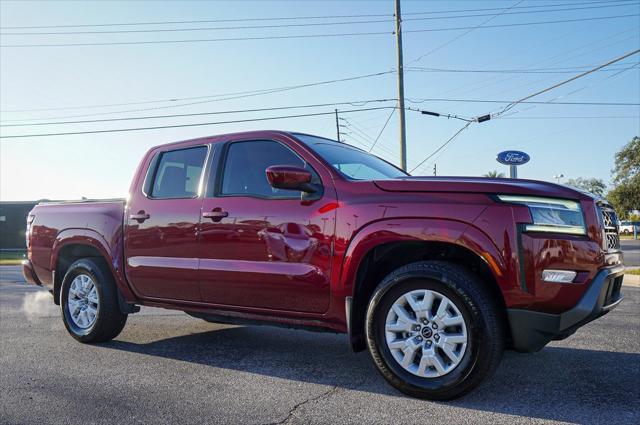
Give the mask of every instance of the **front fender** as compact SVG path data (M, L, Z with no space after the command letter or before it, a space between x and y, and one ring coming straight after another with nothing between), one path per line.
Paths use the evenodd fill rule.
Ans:
M457 245L472 252L481 258L487 263L499 285L504 289L508 288L511 284L505 272L506 268L504 259L500 251L487 235L471 224L459 221L446 219L429 219L408 218L404 219L391 219L374 222L361 229L351 241L344 255L340 278L333 291L339 296L344 297L353 296L357 272L366 254L376 247L386 243L412 241L449 243Z

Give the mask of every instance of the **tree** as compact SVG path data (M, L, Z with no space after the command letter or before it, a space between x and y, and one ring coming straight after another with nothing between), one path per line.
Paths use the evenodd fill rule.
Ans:
M615 167L612 171L613 176L614 188L607 195L608 200L612 203L622 218L626 217L631 211L640 209L640 137L636 136L615 155Z
M567 180L566 184L588 192L601 197L605 195L606 185L603 180L595 178L583 179L585 178L577 177L579 178L571 179Z
M492 178L505 178L505 174L497 171L498 170L494 170L492 171L488 171L490 172L484 174L483 177Z

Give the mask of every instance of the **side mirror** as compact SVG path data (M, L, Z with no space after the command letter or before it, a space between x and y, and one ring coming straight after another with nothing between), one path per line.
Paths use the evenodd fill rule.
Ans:
M311 184L312 176L311 172L303 168L293 166L277 165L267 167L266 172L267 180L271 186L278 189L297 190L308 193L315 193L318 189Z

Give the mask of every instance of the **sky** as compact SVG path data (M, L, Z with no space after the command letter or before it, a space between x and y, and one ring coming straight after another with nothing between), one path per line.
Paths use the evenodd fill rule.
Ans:
M396 52L392 1L37 1L0 1L0 196L1 201L125 197L138 162L150 147L178 140L255 129L292 130L336 138L334 109L339 108L344 142L369 150L380 133L372 153L399 164L399 129L397 112L387 121L395 101L361 103L366 100L397 99ZM640 47L640 1L551 1L402 1L406 107L471 118L500 111L508 103L482 103L469 100L518 100ZM471 125L441 150L436 151L466 123L455 119L406 112L408 162L411 169L438 151L412 173L431 176L435 163L438 175L478 176L495 169L508 174L507 167L496 162L496 153L510 148L527 152L532 160L519 168L519 178L555 181L554 176L599 178L610 184L615 152L640 132L640 55L636 55L531 99L542 102L625 103L633 105L518 104L499 118ZM138 131L14 138L7 136L91 131L229 121L325 112L319 116ZM342 104L308 108L164 118L33 126L39 123L230 111L336 103ZM260 93L256 91L343 79L348 81ZM116 44L145 41L222 39L228 40L172 43ZM41 46L45 44L86 44L113 43L109 45ZM353 112L348 110L387 108ZM380 73L366 78L349 78ZM530 25L550 21L571 21Z

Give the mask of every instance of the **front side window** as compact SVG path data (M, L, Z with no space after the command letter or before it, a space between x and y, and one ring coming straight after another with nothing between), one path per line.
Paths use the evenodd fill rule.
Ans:
M203 146L172 151L162 153L157 166L151 193L152 198L160 199L181 198L193 198L198 196L201 172L202 173L207 152L207 148Z
M357 180L365 180L388 179L408 176L408 174L391 164L371 154L349 145L320 137L301 134L295 134L295 136L311 148L343 175L350 179Z
M316 176L314 171L300 157L287 147L277 141L252 141L234 142L229 145L225 162L220 193L224 196L252 196L266 198L300 198L301 191L279 189L273 188L269 183L266 176L266 168L275 165L286 165L309 169Z

